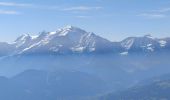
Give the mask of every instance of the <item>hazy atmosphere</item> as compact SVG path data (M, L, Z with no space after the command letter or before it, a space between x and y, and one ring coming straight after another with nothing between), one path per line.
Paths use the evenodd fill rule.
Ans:
M170 100L170 45L170 0L1 0L0 3L0 82L0 99L3 100Z

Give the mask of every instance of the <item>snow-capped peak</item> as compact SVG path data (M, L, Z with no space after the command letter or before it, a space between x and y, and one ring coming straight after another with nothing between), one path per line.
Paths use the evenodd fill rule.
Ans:
M27 35L22 36L22 38L16 39L21 41L16 41L18 45L16 46L18 47L22 47L22 51L21 49L19 53L30 52L39 52L37 51L44 52L61 52L63 53L64 51L71 52L75 52L79 51L84 52L84 51L89 52L93 52L97 50L98 51L103 50L107 51L106 50L101 48L104 48L106 45L107 47L111 45L111 42L98 36L91 32L86 32L86 31L76 27L72 26L66 26L66 27L56 30L58 31L48 32L41 32L41 34L37 36L33 36ZM29 37L29 39L26 38Z
M152 39L154 39L154 37L150 34L145 35L144 37Z
M39 35L32 35L31 38L34 39L38 38Z
M33 37L32 37L28 34L24 34L22 35L15 40L14 45L15 43L17 48L21 46L26 43L26 42L31 40Z
M66 31L77 30L83 30L79 28L74 26L68 25L62 28L59 28L58 31L65 31L68 30Z
M69 25L66 26L62 29L71 29L76 28L76 27Z
M87 32L77 27L72 26L70 25L66 25L68 26L58 29L57 31L49 32L49 35L54 35L61 36L65 36L69 34L71 34L75 35L75 36L79 34L82 35L82 33L87 33Z
M149 34L141 37L130 37L122 41L121 44L124 49L129 51L130 50L135 51L133 50L147 51L152 52L156 50L154 49L160 48L160 44L158 40ZM163 46L163 42L161 42L162 44Z
M32 37L28 34L24 34L22 35L15 40L16 41L21 41L27 39L25 38L29 38Z

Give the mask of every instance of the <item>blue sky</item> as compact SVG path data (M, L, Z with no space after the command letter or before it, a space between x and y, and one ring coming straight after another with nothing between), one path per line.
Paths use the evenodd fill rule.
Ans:
M0 41L12 41L20 35L25 33L36 34L44 30L49 31L54 31L58 29L67 25L71 25L79 27L88 31L93 32L106 38L113 41L117 41L129 36L141 36L146 34L150 34L156 37L163 37L170 36L170 0L0 0Z

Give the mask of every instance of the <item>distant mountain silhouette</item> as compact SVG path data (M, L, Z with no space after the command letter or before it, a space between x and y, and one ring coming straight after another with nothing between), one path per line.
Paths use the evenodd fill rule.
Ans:
M74 100L77 98L85 98L89 96L95 95L98 93L102 93L104 89L108 87L106 86L105 86L103 81L91 75L81 72L71 71L73 72L68 71L64 71L62 70L53 72L49 72L37 70L27 70L11 78L0 77L0 98L4 100L14 100L12 99L21 100L56 100L60 99L65 100Z

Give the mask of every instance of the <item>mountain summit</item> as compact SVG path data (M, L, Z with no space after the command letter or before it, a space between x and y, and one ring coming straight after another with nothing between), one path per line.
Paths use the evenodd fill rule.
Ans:
M86 32L86 31L76 27L72 26L67 26L63 28L53 32L43 32L39 35L35 37L33 37L27 34L25 35L23 35L18 38L17 39L14 44L16 45L17 51L19 54L28 53L63 53L61 54L70 53L80 53L84 52L88 53L93 52L110 52L112 48L112 43L109 41L105 39L90 32Z

